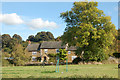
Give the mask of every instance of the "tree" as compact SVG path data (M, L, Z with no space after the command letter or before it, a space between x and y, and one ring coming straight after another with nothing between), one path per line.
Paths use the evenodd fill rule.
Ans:
M117 37L119 41L120 39L120 29L118 29L118 37Z
M34 41L34 35L30 35L27 40L28 41Z
M117 30L116 32L115 26L116 25L112 24L110 16L105 16L104 12L103 11L98 9L97 6L98 6L98 2L74 2L73 5L73 9L72 7L70 11L68 11L61 13L60 17L67 23L64 34L63 33L62 39L63 43L68 43L70 47L71 45L77 47L76 55L81 55L82 52L84 52L84 56L83 54L84 59L89 60L101 61L107 58L107 55L110 54L106 51L109 51L109 47L113 45L114 43L115 37ZM104 56L101 56L99 55L103 55ZM99 58L97 57L99 56Z
M11 36L9 34L3 34L2 37L2 48L10 46L8 44L9 40L10 42Z
M21 66L21 65L25 65L25 63L29 61L29 57L26 55L24 49L23 51L23 46L20 44L16 44L14 47L13 51L11 55L11 57L15 58L13 60L14 65Z
M8 43L8 48L12 49L10 50L13 51L14 46L19 43L18 40L14 39L16 38L11 38Z
M49 40L54 40L54 37L52 33L50 32L46 32L47 36L48 36Z
M22 45L24 48L25 49L28 45L28 41L22 41Z
M64 49L59 49L59 53L57 53L57 57L58 55L60 59L60 61L65 61L67 58L66 59L67 55L67 51Z
M14 34L12 38L17 40L19 44L20 43L22 42L22 37L20 35Z
M61 40L61 36L59 36L54 40L59 41Z
M2 52L2 66L10 66L10 64L8 60L9 59L4 59L7 58L11 57L9 56L11 55L6 52ZM0 56L1 56L1 55L0 54Z
M54 40L54 37L52 33L50 32L38 32L35 36L31 35L28 37L27 41L30 41L28 40L35 42L45 41L49 41Z

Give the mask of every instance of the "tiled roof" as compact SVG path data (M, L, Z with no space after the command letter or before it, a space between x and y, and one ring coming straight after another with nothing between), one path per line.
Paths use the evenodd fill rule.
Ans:
M46 41L42 42L42 43L40 47L42 49L54 49L65 48L65 46L64 44L63 46L61 41Z
M26 49L29 51L39 51L40 49L40 44L39 43L36 43L28 45Z

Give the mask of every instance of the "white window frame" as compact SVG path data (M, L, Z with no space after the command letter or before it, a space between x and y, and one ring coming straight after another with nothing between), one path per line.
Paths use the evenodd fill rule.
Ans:
M31 55L37 55L37 52L35 51L31 53L33 54Z
M36 61L36 57L32 57L32 61Z
M59 53L59 49L56 49L56 53Z
M71 54L71 51L68 51L68 54Z
M72 61L73 60L78 57L76 56L70 56L72 57Z
M48 49L44 49L44 53L47 53L48 51Z

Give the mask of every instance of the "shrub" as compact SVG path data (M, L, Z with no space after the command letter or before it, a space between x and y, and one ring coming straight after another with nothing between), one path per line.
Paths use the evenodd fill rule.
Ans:
M120 53L116 53L118 52L114 53L113 52L113 56L117 58L120 58Z
M4 59L2 59L2 66L12 66L12 64L10 64L8 60Z
M11 52L13 51L9 48L4 48L4 52L12 53Z
M108 58L108 56L109 55L105 54L104 49L99 48L95 48L92 52L91 50L85 51L85 53L83 55L84 60L88 62L89 61L99 61L97 62L102 61Z
M77 64L81 61L83 60L79 57L78 57L76 58L72 61L73 64Z
M64 49L59 49L59 53L57 53L57 57L58 55L60 59L60 61L64 61L68 58L66 58L67 54L67 51Z
M49 57L56 57L56 54L52 53L48 54Z
M48 60L49 64L51 62L56 63L56 54L52 53L50 53L49 55L48 53L49 58L49 62Z

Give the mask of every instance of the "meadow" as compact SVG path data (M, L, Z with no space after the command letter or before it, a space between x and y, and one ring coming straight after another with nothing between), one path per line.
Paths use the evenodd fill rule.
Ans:
M118 65L116 64L103 64L95 65L97 64L92 65L94 64L90 64L88 65L68 65L68 72L66 72L66 65L60 65L59 68L59 72L55 72L56 68L56 66L55 65L51 66L44 66L46 67L38 66L21 66L7 67L3 67L2 70L2 78L118 78Z

